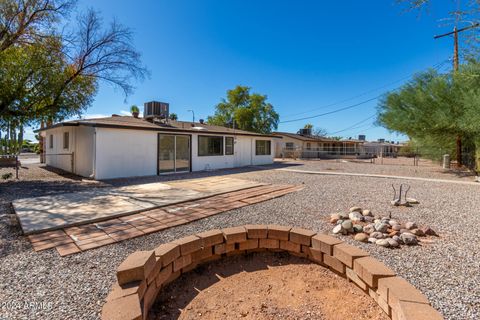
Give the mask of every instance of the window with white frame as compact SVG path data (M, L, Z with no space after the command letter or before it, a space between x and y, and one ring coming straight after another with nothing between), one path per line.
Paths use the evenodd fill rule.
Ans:
M52 149L53 149L53 134L50 134L49 137L49 148Z

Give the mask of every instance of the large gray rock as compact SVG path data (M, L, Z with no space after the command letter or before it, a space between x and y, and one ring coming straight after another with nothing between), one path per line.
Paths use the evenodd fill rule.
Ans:
M387 239L380 239L378 240L377 240L375 244L383 247L389 247L390 245Z
M397 224L396 224L392 226L392 229L395 231L400 231L401 229L401 225Z
M400 236L401 240L407 245L414 245L418 244L418 241L416 236L410 233L402 233Z
M365 216L373 217L373 215L371 211L367 209L366 209L362 211L362 215Z
M360 207L356 206L352 207L351 207L349 211L352 212L360 212L361 214L362 210Z
M353 230L355 233L359 233L363 232L363 226L359 225L360 224L356 224L354 225L353 226Z
M363 232L370 234L375 231L375 228L373 224L369 224L363 227Z
M371 239L372 238L381 239L385 238L384 237L383 233L376 231L370 234Z
M399 243L395 240L393 238L390 238L386 239L388 242L391 248L392 247L398 247L399 245Z
M364 216L364 218L365 222L366 222L370 223L374 221L374 218L371 216Z
M409 230L415 229L417 228L417 224L416 226L415 222L414 222L409 221L405 223L405 228Z
M368 237L368 242L374 244L375 244L378 239L370 237L369 239Z
M342 233L342 229L343 229L341 224L338 225L337 225L333 228L332 232L335 234L337 234Z
M389 226L388 224L381 222L377 223L375 223L375 230L383 233L386 232Z
M348 230L352 229L353 225L351 220L347 220L343 221L341 225L343 229Z
M389 224L392 226L395 225L400 225L400 223L396 220L393 219L389 220Z
M391 238L399 244L403 244L403 242L400 237L401 236L396 235Z
M352 212L350 212L349 215L350 220L354 221L358 221L362 220L363 217L362 214L356 211Z

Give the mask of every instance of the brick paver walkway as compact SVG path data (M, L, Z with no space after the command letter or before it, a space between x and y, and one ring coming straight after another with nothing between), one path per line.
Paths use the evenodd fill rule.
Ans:
M55 248L61 256L69 255L155 232L168 228L184 224L220 213L282 196L302 189L302 186L282 185L265 185L226 193L198 200L189 201L178 204L166 206L130 215L95 223L61 229L28 236L35 251L38 251Z

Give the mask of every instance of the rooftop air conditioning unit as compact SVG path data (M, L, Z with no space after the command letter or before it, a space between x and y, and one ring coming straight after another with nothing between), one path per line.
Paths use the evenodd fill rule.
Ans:
M299 130L299 134L303 136L311 136L312 134L312 129L310 128L304 128Z
M146 102L144 105L144 118L147 119L167 119L169 116L169 104L167 103L155 101L150 101L152 102Z

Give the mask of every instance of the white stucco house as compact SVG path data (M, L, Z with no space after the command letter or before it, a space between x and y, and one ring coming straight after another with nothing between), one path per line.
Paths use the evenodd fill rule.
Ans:
M105 118L77 120L58 123L38 130L44 142L44 158L47 165L80 175L98 180L127 177L155 175L239 167L253 165L273 164L275 152L274 140L279 139L271 135L265 135L202 123L140 118L129 116L113 115Z

